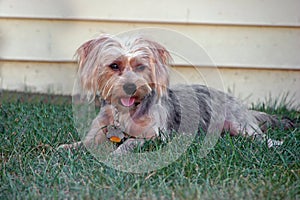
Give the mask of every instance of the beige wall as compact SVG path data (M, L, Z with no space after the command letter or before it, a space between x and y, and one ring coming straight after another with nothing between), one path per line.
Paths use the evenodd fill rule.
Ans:
M117 0L105 1L93 0L89 1L79 0L63 0L59 1L45 0L30 0L26 1L10 0L2 0L0 6L0 85L3 89L34 92L48 92L58 94L71 94L76 71L76 66L73 56L76 49L83 42L96 36L101 33L115 34L137 28L153 27L170 29L176 31L190 38L204 49L218 67L223 84L221 86L210 65L205 59L195 58L193 64L207 67L199 67L198 70L205 74L211 85L224 90L230 89L235 95L252 102L263 100L270 95L276 97L288 92L294 95L296 100L300 105L300 1L296 0L279 1L275 0L250 0L236 1L232 0L222 1L175 1L171 0L149 1L141 1L133 0L127 1ZM182 60L175 58L176 69L194 82L204 82L192 73L194 68ZM176 41L167 41L169 45L176 44ZM172 80L179 82L175 75Z

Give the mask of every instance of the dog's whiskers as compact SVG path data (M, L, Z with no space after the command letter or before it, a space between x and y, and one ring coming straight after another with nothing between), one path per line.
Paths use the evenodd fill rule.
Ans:
M109 79L105 85L102 91L102 92L106 91L106 89L110 84L111 81L112 83L113 79ZM110 93L112 88L113 88L113 85L111 85L109 89L108 90L108 91L105 96L104 99L108 99L106 98L108 97Z

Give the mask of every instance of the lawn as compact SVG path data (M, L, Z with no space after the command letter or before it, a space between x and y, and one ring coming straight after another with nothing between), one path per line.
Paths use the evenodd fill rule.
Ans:
M61 151L56 148L61 144L81 140L74 127L70 99L57 99L50 97L43 97L25 98L22 94L22 98L13 96L2 98L0 106L0 169L1 173L0 182L0 199L46 199L50 198L59 199L73 198L80 199L300 199L300 128L288 131L279 130L269 130L268 135L273 138L285 138L284 144L276 148L267 148L264 144L241 137L222 137L205 158L200 157L201 142L194 141L188 149L177 161L162 169L141 174L125 173L108 167L96 159L86 150L82 148L77 151ZM285 115L299 120L299 112L292 110L287 110L284 104L275 109L275 105L268 105L261 104L254 106L256 109L263 110L273 114Z

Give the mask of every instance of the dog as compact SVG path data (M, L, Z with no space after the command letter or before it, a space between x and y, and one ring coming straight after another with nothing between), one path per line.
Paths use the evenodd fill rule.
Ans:
M248 136L264 142L270 147L279 145L283 142L267 138L264 132L270 127L282 126L286 129L293 128L293 122L288 119L279 119L278 117L261 112L247 109L238 99L230 95L204 85L182 85L170 86L169 75L169 66L172 59L167 49L159 43L141 36L133 36L125 39L107 35L101 36L86 42L79 47L77 52L79 67L78 72L82 88L88 92L89 101L93 101L98 96L101 103L100 112L93 121L90 129L83 141L72 144L65 144L60 147L67 149L76 148L82 145L89 147L101 145L105 142L114 142L119 144L115 151L117 153L125 153L130 152L139 145L143 145L147 141L159 137L161 132L165 132L167 136L171 136L175 132L182 133L203 131L208 134L213 130L223 132L228 132L234 136L239 135Z

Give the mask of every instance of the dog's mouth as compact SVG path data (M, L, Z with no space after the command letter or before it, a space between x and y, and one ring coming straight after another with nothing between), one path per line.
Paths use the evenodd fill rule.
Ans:
M120 100L120 104L125 107L129 107L139 104L139 103L136 97L121 97Z

